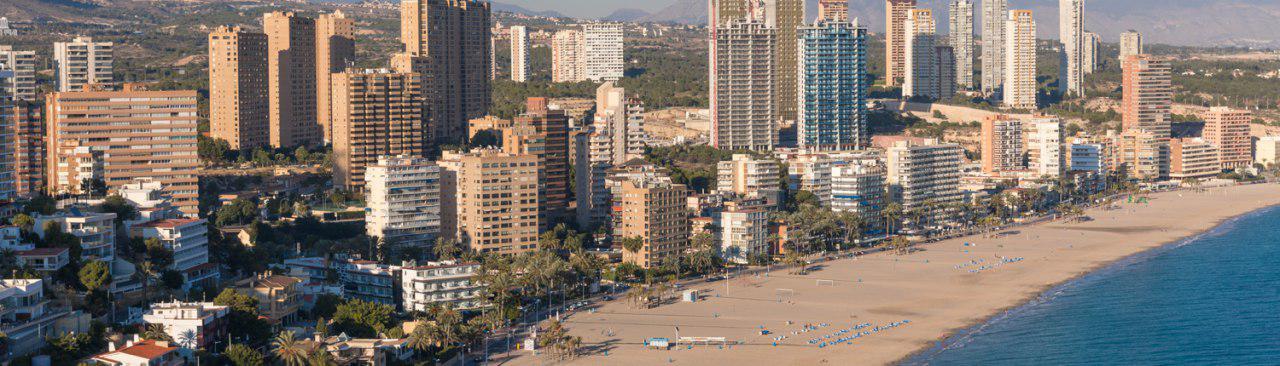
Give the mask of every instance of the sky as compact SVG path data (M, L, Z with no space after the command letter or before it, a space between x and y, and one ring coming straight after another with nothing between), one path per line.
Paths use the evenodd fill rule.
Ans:
M497 2L520 6L534 11L554 10L572 17L597 18L609 15L618 9L628 8L639 9L651 12L659 10L673 3L675 0L495 0Z

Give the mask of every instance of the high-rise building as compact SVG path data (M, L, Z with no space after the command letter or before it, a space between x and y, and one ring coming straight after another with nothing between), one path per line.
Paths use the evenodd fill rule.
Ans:
M422 124L422 77L415 73L398 73L385 70L352 70L342 73L334 74L332 78L333 106L333 177L335 186L357 189L364 187L365 167L377 163L380 157L402 155L425 156L425 128Z
M798 32L798 66L797 139L799 147L811 150L848 150L868 146L866 99L868 90L866 68L867 33L866 29L842 20L819 19L814 25L799 27ZM825 4L828 14L847 14L847 4ZM846 11L835 10L844 6Z
M541 229L548 230L566 221L569 206L570 188L569 141L569 118L562 110L549 108L546 98L528 98L525 113L515 118L510 129L502 132L504 151L511 154L526 154L535 156L539 164L539 221Z
M955 94L957 89L955 73L957 60L954 48L948 45L937 45L934 52L935 59L933 63L936 69L934 73L939 76L935 80L935 86L939 94L937 98L943 100L952 98Z
M13 148L15 193L18 198L30 198L36 196L45 189L45 174L46 160L45 131L44 122L41 117L42 108L35 101L16 101L10 114L13 118L14 138Z
M331 14L321 14L315 21L316 47L316 68L317 120L323 131L323 138L325 142L332 142L332 121L333 95L331 89L333 74L343 72L355 62L355 31L354 20L345 17L344 13L339 10Z
M313 19L302 17L290 12L271 12L263 15L263 27L268 39L268 59L269 144L274 147L317 145L323 142L323 130L317 119L316 23Z
M456 183L456 219L458 238L476 252L509 255L537 250L539 229L538 216L539 205L538 162L536 156L507 154L494 149L482 149L452 157L446 155L445 159L457 160ZM443 205L444 210L450 209L449 205ZM448 169L445 164L441 164L442 169Z
M1059 118L1047 116L1037 116L1028 120L1023 124L1027 166L1029 170L1035 173L1037 177L1058 177L1062 175L1066 164L1065 160L1066 156L1063 150L1064 132Z
M935 99L940 97L938 68L936 50L936 26L931 9L914 9L909 12L908 17L904 24L905 54L904 79L902 91L903 98L919 97Z
M1246 110L1238 110L1225 107L1212 107L1205 116L1205 124L1203 132L1203 139L1217 147L1219 154L1219 160L1223 169L1236 169L1250 166L1253 160L1252 155L1252 143L1250 135L1251 129L1252 113Z
M624 33L622 25L618 23L592 23L582 25L581 67L580 74L582 78L594 81L615 81L621 79L624 75L625 70L624 55Z
M745 197L758 197L765 198L770 206L780 203L782 188L781 175L781 167L778 161L770 158L760 158L745 154L734 154L730 160L719 162L717 166L717 191L734 194Z
M424 95L428 96L432 136L436 141L459 142L466 138L466 127L469 120L487 115L491 100L490 72L491 54L490 2L475 0L403 0L401 4L401 39L409 55L425 57L420 73L429 81Z
M16 130L17 119L14 115L16 102L11 95L6 94L7 90L0 89L0 203L12 202L16 197L17 179L15 165L17 160L15 156ZM7 84L15 76L11 70L0 70L0 85Z
M367 167L365 173L368 209L366 217L366 234L372 237L382 238L384 244L394 248L410 248L429 249L441 232L441 204L440 169L433 161L420 157L401 155L399 156L380 156L378 162Z
M716 28L713 32L713 42L710 58L710 88L712 127L711 138L712 146L727 150L744 149L762 151L771 150L778 142L778 122L775 118L776 114L775 91L780 86L773 81L776 76L774 50L778 33L759 19L748 19L730 23Z
M757 205L732 205L720 213L720 225L721 233L720 238L721 252L726 261L742 264L749 263L752 257L760 255L767 255L769 250L769 211Z
M1091 172L1099 174L1106 174L1108 170L1106 151L1106 147L1102 144L1092 143L1075 143L1070 146L1070 170L1074 172Z
M1037 108L1037 100L1038 84L1037 80L1036 31L1035 23L1031 10L1012 10L1006 23L1004 76L1003 99L1003 106L1010 109L1033 110Z
M54 42L54 59L57 73L58 91L64 92L87 91L90 85L97 85L102 86L111 84L114 80L113 75L113 42L95 42L91 37L77 37L69 42Z
M805 0L765 0L766 23L774 28L776 33L774 53L774 83L775 119L779 121L793 122L797 120L797 62L797 29L805 23Z
M1084 0L1059 0L1060 22L1060 41L1062 45L1060 53L1059 93L1066 96L1079 96L1083 95L1085 60L1083 51L1085 47L1084 28Z
M199 167L197 152L197 93L193 91L142 91L128 85L121 91L97 92L62 92L49 94L45 114L47 121L47 188L51 194L69 193L78 194L88 193L93 181L101 181L109 191L141 179L159 182L171 197L173 205L189 216L197 215L198 180L196 174Z
M584 60L583 48L585 40L582 31L570 29L556 32L552 40L552 82L577 82L586 80L582 73Z
M611 197L606 183L609 169L614 167L612 156L612 139L603 125L597 122L589 126L582 132L574 136L575 162L575 186L576 216L577 222L582 228L590 230L608 223Z
M594 122L601 130L609 135L612 165L620 165L631 159L642 157L646 145L643 127L643 107L638 100L627 98L624 88L615 86L613 82L606 82L597 88L596 107Z
M1129 177L1138 179L1151 180L1169 177L1170 143L1169 137L1161 137L1156 133L1150 130L1138 129L1129 129L1116 136L1114 160L1110 165L1116 167L1123 167Z
M886 0L886 31L885 84L890 86L901 85L901 80L907 77L908 38L909 34L907 24L917 4L917 0Z
M530 47L528 31L525 26L511 26L509 30L511 70L510 75L512 81L521 82L527 82L529 78L530 68Z
M1008 5L1007 0L982 0L982 26L981 75L982 91L986 94L991 95L1003 89L1005 70L1006 30L1008 15Z
M1129 30L1122 33L1120 39L1120 49L1119 58L1123 68L1125 60L1134 55L1145 54L1145 47L1143 35L1137 31L1133 30Z
M849 15L848 2L844 0L819 0L818 5L818 14L817 18L819 21L834 22L841 22L839 23L849 22Z
M15 50L9 45L0 45L0 72L7 70L13 72L13 77L4 83L0 83L0 95L7 95L16 100L36 101L37 97L36 80L36 64L37 60L35 51L23 51Z
M1121 117L1123 130L1150 130L1156 138L1166 140L1171 137L1171 128L1172 88L1170 62L1160 59L1145 55L1132 55L1123 62Z
M1022 121L1005 115L998 115L983 120L981 127L981 152L982 172L987 173L997 173L1022 170L1026 168L1023 158L1024 150L1023 128Z
M613 195L613 223L614 243L624 243L623 261L635 264L643 268L650 268L661 264L666 258L678 256L687 249L690 230L686 201L688 194L685 186L673 183L669 176L661 175L654 177L636 177L622 180L617 194ZM641 240L640 249L633 252L624 248L628 240Z
M1082 65L1082 69L1085 75L1094 73L1101 65L1102 45L1101 37L1097 33L1089 32L1084 32L1081 52L1083 61Z
M230 148L236 150L267 146L270 142L270 111L268 94L267 35L260 33L253 33L238 27L219 26L209 37L210 137L227 141Z
M880 214L886 205L887 186L885 166L875 159L857 159L855 160L833 162L831 172L831 207L833 211L854 213L870 226L881 219Z
M940 144L933 140L917 144L910 141L899 141L886 150L887 181L892 198L902 206L904 212L935 205L943 205L963 201L963 195L959 188L963 158L963 149L957 144Z
M1169 177L1174 179L1201 178L1213 177L1221 173L1223 164L1219 160L1220 154L1217 146L1201 138L1179 138L1170 140L1169 144L1170 156L1170 162Z
M975 86L973 66L975 45L974 36L974 0L952 0L949 7L950 32L949 43L955 53L955 84L959 87L966 89L971 89Z

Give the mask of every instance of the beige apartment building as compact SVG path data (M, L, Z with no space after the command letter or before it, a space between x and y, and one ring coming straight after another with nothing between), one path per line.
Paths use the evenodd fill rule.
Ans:
M14 119L14 141L13 146L15 193L19 198L32 198L45 190L46 147L45 140L45 125L41 115L42 107L39 103L31 101L19 101L14 103L11 115Z
M891 86L900 85L901 80L906 77L907 38L908 34L906 24L912 10L917 6L917 0L885 0L886 16L886 57L885 84Z
M9 45L0 45L0 70L8 70L14 73L13 77L7 85L0 85L0 95L9 95L18 100L35 101L37 97L36 78L37 57L35 51L28 50L24 51L15 50Z
M1204 115L1205 123L1203 137L1207 142L1216 146L1219 153L1219 160L1223 169L1234 169L1251 166L1253 160L1252 141L1250 135L1251 129L1250 124L1253 118L1250 111L1233 109L1226 107L1213 107Z
M982 171L989 174L1002 172L1023 170L1027 167L1022 158L1024 152L1022 122L1007 115L997 115L985 119L981 124L981 155Z
M643 268L650 268L661 264L665 258L677 256L688 248L691 227L689 221L687 203L688 192L684 185L674 184L666 175L654 177L636 177L622 181L620 189L613 197L614 244L622 244L629 240L639 238L643 244L637 252L623 250L623 261L635 264Z
M1170 139L1171 127L1172 88L1170 63L1166 60L1155 58L1149 55L1141 54L1128 57L1123 61L1121 117L1123 130L1150 130L1158 139Z
M1221 164L1219 160L1219 149L1213 144L1201 138L1170 139L1170 166L1169 177L1177 179L1214 177L1222 171Z
M346 70L355 59L355 31L354 20L345 17L344 13L340 10L330 14L321 14L315 21L316 82L317 108L317 122L322 128L324 142L331 142L333 138L332 125L333 121L332 112L335 95L332 91L332 75Z
M268 95L267 35L260 33L251 32L238 27L221 26L209 35L210 137L227 141L231 149L247 149L269 145L270 110Z
M267 320L274 328L286 325L294 320L301 305L297 285L302 281L298 278L276 275L259 275L238 281L232 288L237 292L257 300L259 314Z
M536 250L538 245L539 219L539 165L537 156L528 154L509 154L493 149L478 149L466 154L446 155L440 164L442 171L442 180L453 179L453 182L442 182L442 195L449 193L456 194L454 200L442 199L442 209L455 211L457 238L477 252L510 255Z
M512 154L527 154L536 156L539 164L539 226L545 230L553 228L557 224L565 222L569 212L570 171L569 156L569 119L562 110L551 109L546 98L528 98L526 112L514 119L511 130L503 131L503 147L506 152Z
M302 17L290 12L276 12L263 14L263 28L268 37L268 56L269 142L272 147L286 147L321 144L323 138L323 129L317 122L316 24L313 19Z
M401 155L424 156L426 141L422 115L423 111L421 83L421 75L414 73L397 73L383 69L358 70L352 69L342 73L333 74L331 85L333 96L333 175L334 185L355 189L364 188L364 172L366 167L377 163L380 157Z
M165 192L171 195L173 205L188 215L197 215L198 180L196 174L199 167L197 152L197 93L193 91L144 91L127 84L123 91L83 92L58 92L49 94L45 112L47 123L46 153L48 157L46 182L50 194L72 193L77 194L86 193L85 181L101 180L110 191L138 180L149 180L162 183Z
M426 93L430 102L432 136L438 141L460 141L467 136L465 130L470 119L482 117L487 114L490 104L491 51L490 2L475 0L403 0L401 4L401 39L408 55L425 57L423 66L430 72L418 72L431 76Z
M552 52L552 82L578 82L586 79L582 72L583 60L585 56L583 47L585 42L584 34L579 30L570 29L556 32L553 37L551 46Z
M1005 74L1003 79L1003 107L1008 109L1035 110L1037 106L1038 81L1036 80L1037 72L1036 37L1036 24L1031 10L1013 10L1009 12L1005 28L1005 61L1003 65Z
M54 42L54 57L58 86L58 91L64 92L85 91L91 89L90 85L110 85L113 81L113 42L95 42L91 37L77 37L69 42Z

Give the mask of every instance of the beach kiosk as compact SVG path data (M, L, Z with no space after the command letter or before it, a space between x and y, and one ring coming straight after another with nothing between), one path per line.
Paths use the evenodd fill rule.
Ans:
M696 302L698 299L698 290L687 290L683 292L682 301L685 302Z
M670 340L667 338L647 338L645 342L646 347L654 349L661 349L665 350L669 349L670 345Z

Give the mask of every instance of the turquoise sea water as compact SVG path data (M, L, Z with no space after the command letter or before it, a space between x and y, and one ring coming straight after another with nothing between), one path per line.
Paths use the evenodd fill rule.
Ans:
M1046 292L1041 298L995 318L908 361L907 365L1280 365L1280 208L1272 208L1234 219L1205 234L1163 248L1140 254Z

